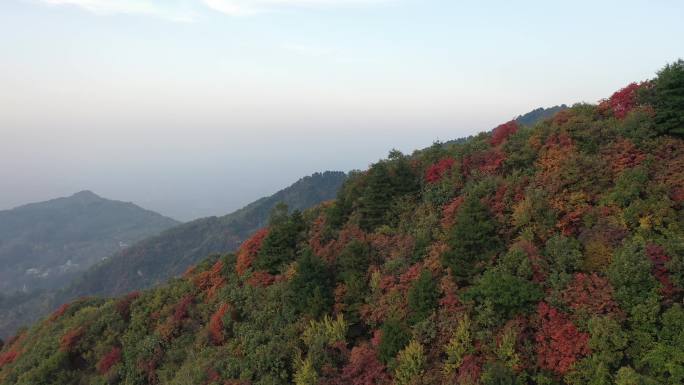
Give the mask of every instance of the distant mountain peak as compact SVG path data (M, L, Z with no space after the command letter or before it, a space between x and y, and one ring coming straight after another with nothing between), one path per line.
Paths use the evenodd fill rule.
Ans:
M90 190L82 190L72 195L70 198L86 199L93 200L99 200L103 199L102 197L96 194Z

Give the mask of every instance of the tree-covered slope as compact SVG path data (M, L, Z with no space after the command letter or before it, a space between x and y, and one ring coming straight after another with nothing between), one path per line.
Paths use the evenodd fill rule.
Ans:
M0 381L4 384L350 384L354 385L407 384L680 384L684 382L684 213L684 142L681 137L684 105L675 103L684 93L684 62L667 66L655 80L626 87L598 105L576 105L530 128L511 122L459 144L434 146L407 157L395 151L366 171L351 175L334 201L302 212L289 213L282 206L273 210L268 227L255 233L236 253L211 257L165 285L113 299L82 299L59 308L55 313L7 342L0 352Z
M59 287L79 273L129 244L159 233L180 223L171 219L129 203L104 199L89 191L82 191L69 197L25 205L9 210L0 211L0 293L8 294L20 291L32 291Z

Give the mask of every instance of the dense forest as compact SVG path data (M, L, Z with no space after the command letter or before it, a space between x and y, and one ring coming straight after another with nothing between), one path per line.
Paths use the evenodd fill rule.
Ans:
M630 84L596 105L576 104L529 128L512 121L462 142L436 145L408 156L395 150L365 171L352 174L332 201L304 211L290 211L281 204L273 210L268 225L244 242L237 253L211 256L163 286L113 299L83 298L65 305L39 323L8 340L0 352L0 382L4 384L201 384L205 385L268 384L328 385L435 384L619 384L684 384L684 213L684 61L664 67L653 80Z

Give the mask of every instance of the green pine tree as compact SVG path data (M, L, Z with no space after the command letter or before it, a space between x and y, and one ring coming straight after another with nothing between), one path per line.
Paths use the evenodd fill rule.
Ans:
M418 279L413 284L408 293L408 307L410 312L409 321L413 324L417 323L429 317L433 310L437 307L439 296L437 284L429 270L423 270Z
M264 240L257 259L254 264L255 270L265 270L272 274L278 274L283 265L294 260L297 253L297 246L303 235L305 228L304 221L300 212L296 211L289 215L287 205L280 203L273 210L269 224L269 232Z
M385 363L388 363L394 359L397 353L405 347L409 343L410 337L408 328L398 320L394 318L389 318L383 325L381 329L382 334L381 341L378 348L378 355L381 361Z
M392 182L387 165L383 162L379 162L371 167L367 180L367 185L361 199L361 205L360 212L361 216L360 223L361 228L367 231L372 231L376 228L384 223L385 215L391 204L393 187Z
M297 260L297 272L290 282L290 291L292 294L292 306L299 312L315 317L325 314L331 307L333 302L332 289L333 286L332 277L328 268L324 261L312 253L309 249L305 249Z
M448 241L451 250L443 255L443 263L451 269L455 277L461 281L470 281L473 275L482 271L486 262L494 256L501 248L501 243L497 234L497 227L487 208L481 203L479 197L470 194L465 200L456 216L456 222L450 233Z
M657 78L653 82L653 87L647 99L653 106L656 112L655 120L658 130L663 133L684 136L684 60L681 59L673 63L666 65L658 74Z

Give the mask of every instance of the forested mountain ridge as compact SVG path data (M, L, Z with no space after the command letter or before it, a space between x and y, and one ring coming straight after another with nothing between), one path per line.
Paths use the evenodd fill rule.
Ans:
M564 104L559 105L547 108L543 108L541 107L533 110L523 115L518 116L514 119L519 125L524 126L531 126L541 121L552 117L559 112L564 110L568 108L568 106Z
M262 198L230 214L220 217L204 218L175 226L159 234L144 239L110 255L103 261L82 273L61 289L27 294L21 293L4 297L0 294L0 337L13 333L19 326L28 324L58 307L62 303L84 296L114 296L131 291L150 287L178 275L210 254L234 251L251 233L267 224L270 211L278 202L284 202L294 209L304 209L333 198L346 177L345 172L328 171L305 177L270 196Z
M129 244L153 235L180 223L130 203L104 199L89 191L82 191L69 197L25 205L9 210L0 211L0 293L8 294L19 291L30 291L59 287L79 273L111 254L124 248Z
M335 200L302 212L276 207L266 228L257 231L236 253L210 257L166 285L114 299L85 298L65 306L6 343L0 352L0 381L4 384L322 384L326 385L431 384L683 384L684 380L684 212L684 61L666 66L653 81L631 84L597 105L578 104L532 127L522 127L513 121L461 143L434 146L407 156L395 151L363 172L351 174Z
M327 171L302 178L296 182L270 196L262 198L234 212L221 217L202 218L173 228L157 236L146 239L135 245L122 251L90 270L65 290L66 295L73 297L99 295L111 296L149 287L181 274L189 267L197 263L210 254L235 251L250 234L262 227L267 225L270 212L279 203L285 203L294 210L303 210L324 201L332 199L346 178L346 173L338 171Z

